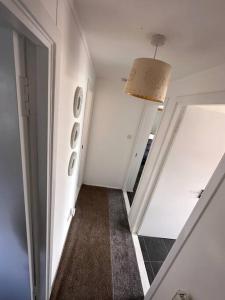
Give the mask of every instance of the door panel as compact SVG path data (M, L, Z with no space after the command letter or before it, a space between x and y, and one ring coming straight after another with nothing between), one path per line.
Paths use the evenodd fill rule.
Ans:
M21 139L22 155L25 190L25 203L27 203L29 214L28 225L30 241L29 245L30 255L31 286L35 293L36 299L45 299L46 291L46 260L47 206L47 155L48 133L48 52L46 48L34 44L29 40L23 37L19 37L14 31L14 47L17 88L17 93L19 108L19 119ZM25 100L28 109L23 105ZM23 92L26 87L27 91Z
M0 29L0 123L0 220L0 299L11 300L24 300L31 299L29 272L29 264L26 225L24 197L23 178L20 139L18 109L17 100L13 46L13 35L11 31L6 29Z

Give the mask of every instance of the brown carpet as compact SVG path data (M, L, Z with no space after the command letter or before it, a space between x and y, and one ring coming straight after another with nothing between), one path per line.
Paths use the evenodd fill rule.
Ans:
M78 197L75 216L72 221L56 278L52 291L51 300L95 299L102 300L112 299L116 300L133 299L143 299L143 294L133 244L123 203L123 196L121 191L97 187L85 186L82 187Z
M110 251L109 222L108 207L105 190L92 187L83 186L79 195L76 208L76 215L72 221L59 270L54 286L51 299L63 300L82 299L112 299L112 285Z
M143 293L142 286L140 278L139 271L136 259L135 251L132 238L129 227L125 205L122 191L118 190L108 190L109 208L110 230L111 252L112 273L113 281L113 300L128 300L132 299L139 300L144 298Z

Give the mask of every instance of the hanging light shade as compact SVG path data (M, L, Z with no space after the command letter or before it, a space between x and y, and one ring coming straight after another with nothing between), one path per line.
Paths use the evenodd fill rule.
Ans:
M125 92L130 95L147 100L163 103L165 99L171 72L171 66L164 62L159 60L148 58L137 58L134 62L125 87Z
M155 58L156 53L158 46L163 45L165 41L165 37L161 35L154 35L152 40L152 44L156 46L154 58L139 58L135 59L132 68L125 86L125 92L130 95L143 99L155 102L163 103L165 99L170 77L171 71L171 67L169 64Z

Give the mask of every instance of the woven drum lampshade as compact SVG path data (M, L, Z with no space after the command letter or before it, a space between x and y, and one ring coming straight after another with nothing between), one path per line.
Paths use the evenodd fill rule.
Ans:
M171 67L169 64L157 59L149 58L138 58L134 60L132 68L125 86L125 92L130 95L143 99L155 102L163 103L165 99L170 77L171 73Z

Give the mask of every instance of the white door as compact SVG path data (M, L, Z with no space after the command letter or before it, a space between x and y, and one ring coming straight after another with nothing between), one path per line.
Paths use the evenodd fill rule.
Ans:
M203 194L195 207L166 259L158 273L145 297L146 300L161 300L172 299L177 290L183 290L190 294L197 299L218 299L223 295L224 285L223 279L225 274L225 266L223 262L223 251L225 243L223 227L224 227L224 221L225 159L224 155L207 185ZM158 131L144 170L141 182L129 214L129 221L132 233L138 233L142 224L164 166L179 125L184 115L185 110L188 105L225 105L225 91L176 97L169 100L165 109L164 115Z
M47 260L47 209L48 203L47 199L48 149L48 49L38 46L31 41L24 37L19 36L16 32L13 32L13 47L15 67L15 74L18 108L19 128L22 160L23 180L26 215L27 244L29 257L30 283L32 295L35 299L45 299L46 292L47 272L46 268Z
M29 183L27 179L27 164L26 155L27 151L26 144L25 128L26 124L23 121L23 115L21 103L22 85L20 80L24 70L24 59L20 55L23 45L20 45L18 36L9 29L0 28L0 63L1 67L0 110L0 135L1 139L0 150L0 299L11 299L26 300L33 299L33 266L31 240L31 231L29 215Z

